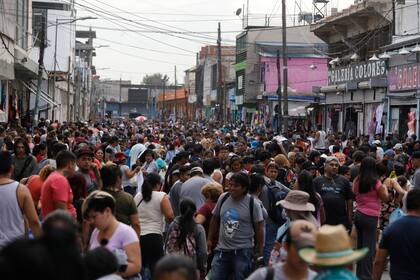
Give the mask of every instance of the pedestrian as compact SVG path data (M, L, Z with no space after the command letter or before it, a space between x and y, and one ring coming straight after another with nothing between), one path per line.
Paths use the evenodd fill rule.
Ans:
M82 174L85 178L87 186L87 192L90 193L95 190L99 190L102 189L102 182L101 180L98 166L93 162L94 154L92 150L88 147L84 147L76 150L77 160L77 172Z
M415 151L417 152L414 152L412 157L413 167L415 171L412 181L412 184L414 188L420 188L420 151Z
M157 173L150 173L145 176L141 192L136 195L134 199L136 205L141 227L140 241L142 245L142 251L143 265L142 276L146 278L151 277L155 266L159 259L163 257L164 254L163 249L163 239L164 219L168 225L174 218L173 210L172 210L168 195L164 192L160 191L162 184L162 179Z
M45 181L48 177L49 175L55 171L55 168L49 165L45 165L41 170L39 174L40 175L33 175L28 178L26 185L30 192L35 206L37 210L38 210L40 206L39 202L40 202L42 186Z
M196 272L196 266L194 262L189 258L184 256L176 255L167 255L158 262L155 269L155 279L158 280L200 280Z
M34 236L38 237L41 233L41 227L33 201L29 190L23 185L18 182L11 179L13 171L13 159L9 152L5 151L1 151L0 154L0 216L0 250L13 240L24 237L25 235L26 221Z
M23 138L19 138L15 140L14 146L13 165L14 166L12 178L16 181L20 182L21 179L26 178L33 174L36 167L37 163L36 159L30 154L30 150L27 142Z
M120 272L121 277L131 277L131 279L141 279L139 275L141 268L141 264L140 243L136 233L132 228L120 222L118 222L114 215L115 211L115 200L111 195L106 192L100 191L94 191L87 197L83 206L83 216L94 224L95 228L90 237L89 246L89 250L92 250L98 247L103 246L112 251L117 255L122 256L127 260L126 266Z
M380 280L386 265L388 257L390 261L390 273L391 279L396 280L402 279L409 280L419 279L420 272L420 268L419 264L420 260L420 239L418 238L420 234L420 189L416 188L408 192L406 202L407 216L402 217L387 227L384 231L376 254L373 272L373 280Z
M325 223L331 225L343 224L350 232L353 213L353 194L350 183L344 176L338 175L339 162L337 158L333 157L327 157L325 161L324 175L318 177L314 179L313 183L316 191L320 194L324 204L325 214Z
M195 202L188 198L184 198L180 204L180 216L177 216L173 222L169 226L165 242L165 253L168 254L183 255L192 259L196 265L198 273L203 279L207 271L207 251L205 230L201 224L197 224L194 219L194 215L196 211Z
M114 157L114 161L118 166L120 169L122 176L122 180L121 184L124 191L132 195L133 196L136 194L137 186L133 186L130 180L140 172L141 168L140 166L135 167L134 169L130 169L130 167L124 163L126 163L127 156L123 153L121 152L117 152Z
M114 164L107 164L100 170L100 174L103 181L103 191L107 192L113 196L116 202L115 209L115 216L118 221L130 226L135 230L136 234L140 237L140 222L136 205L134 201L133 196L126 192L122 188L122 180L123 175L119 166Z
M318 280L356 280L358 279L347 266L363 258L368 253L368 248L353 250L350 242L350 238L345 227L342 225L323 225L315 235L315 248L304 248L299 251L299 255L305 262L319 270L317 276L313 279Z
M283 245L287 255L285 262L277 263L270 267L266 267L258 269L247 278L249 280L263 280L267 279L278 280L301 279L307 279L309 280L314 279L317 273L310 268L300 257L298 253L301 248L314 247L316 228L312 223L304 220L296 220L290 224L290 226L286 233Z
M312 174L305 170L303 170L298 176L294 189L297 190L303 191L309 194L309 202L313 204L316 210L311 214L316 218L318 227L325 223L325 212L323 202L321 196L315 191L313 181Z
M202 168L197 166L191 168L190 173L190 177L187 181L183 183L180 189L180 197L184 198L188 197L192 199L195 203L197 209L200 209L203 204L205 203L205 199L201 192L202 187L206 184L212 182L208 179L204 178L204 172Z
M250 183L248 175L240 172L232 176L229 192L219 197L219 199L213 212L213 217L211 221L207 245L209 251L213 246L214 235L219 231L219 237L214 253L211 280L227 279L232 276L236 279L244 279L251 273L251 265L254 257L259 258L263 254L264 239L263 218L261 208L249 194L247 194ZM253 255L256 251L256 256Z
M267 264L269 260L272 249L276 239L277 233L278 228L282 226L286 220L282 213L281 207L277 207L276 203L281 200L285 198L287 194L290 190L285 186L276 180L278 176L278 166L275 162L271 161L265 167L265 184L263 188L259 197L262 202L264 207L267 211L269 217L265 222L265 233L264 256L264 262Z
M179 178L180 179L175 182L174 183L170 189L169 193L169 197L174 214L174 216L178 216L179 214L180 193L183 182L184 184L190 177L190 167L187 165L182 165L176 168L179 168L174 170L173 169L172 173L173 175L175 171L179 171Z
M41 194L41 213L44 218L50 213L57 209L62 209L67 210L75 219L77 215L73 203L73 194L69 183L66 177L73 175L75 171L76 161L76 157L72 152L66 151L62 151L56 157L57 170L51 174L43 184Z
M362 160L359 174L355 179L353 183L353 191L355 195L356 205L356 211L354 221L357 232L357 248L359 249L365 247L369 248L369 252L367 253L366 257L358 262L356 271L357 277L363 280L367 280L372 279L372 267L376 249L376 241L378 220L380 215L381 206L381 202L388 202L389 198L388 188L379 180L376 168L376 163L374 158L368 156Z

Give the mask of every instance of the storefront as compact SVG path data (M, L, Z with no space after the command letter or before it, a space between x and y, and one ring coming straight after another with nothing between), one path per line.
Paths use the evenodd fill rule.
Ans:
M389 91L388 96L390 115L388 119L389 127L387 131L401 138L403 138L409 134L416 133L416 127L415 123L416 119L417 98L420 85L420 63L410 63L412 64L407 64L390 67L388 74Z
M369 135L373 137L376 134L383 134L386 121L383 117L384 109L384 101L386 96L387 88L386 72L387 66L386 61L382 60L357 63L353 63L346 66L331 68L328 72L328 86L320 87L320 92L325 94L325 103L324 108L325 112L324 127L327 131L336 132L342 132L347 136L352 136Z

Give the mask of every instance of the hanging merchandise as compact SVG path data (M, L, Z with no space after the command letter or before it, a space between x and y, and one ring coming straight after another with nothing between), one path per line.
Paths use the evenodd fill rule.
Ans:
M415 134L416 128L416 119L415 112L413 111L408 113L408 129L407 136L410 137Z
M375 134L382 134L383 132L382 120L384 108L384 104L381 104L377 107L376 112L376 127Z

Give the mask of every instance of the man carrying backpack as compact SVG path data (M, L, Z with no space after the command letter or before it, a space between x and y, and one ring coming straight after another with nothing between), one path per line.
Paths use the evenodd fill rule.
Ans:
M266 183L259 197L268 213L268 218L265 222L265 241L263 257L264 257L264 262L267 264L276 239L277 231L280 226L287 220L282 215L283 208L275 205L277 202L285 198L287 194L290 190L285 186L276 180L279 170L278 166L275 162L271 162L266 165L265 171L265 179Z
M264 240L264 233L262 209L252 197L247 192L250 185L250 181L248 175L240 172L233 175L230 180L230 185L229 192L222 195L219 199L213 212L213 216L210 226L207 244L209 249L213 248L212 241L217 231L219 231L219 239L214 254L211 276L211 280L227 279L231 276L235 279L245 279L250 274L254 255L254 248L256 248L256 257L262 256Z

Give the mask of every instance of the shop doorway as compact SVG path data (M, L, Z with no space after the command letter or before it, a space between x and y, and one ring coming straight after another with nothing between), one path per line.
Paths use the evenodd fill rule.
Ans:
M347 137L352 136L357 136L357 128L358 118L358 114L353 107L352 107L345 109L345 126L344 133Z

